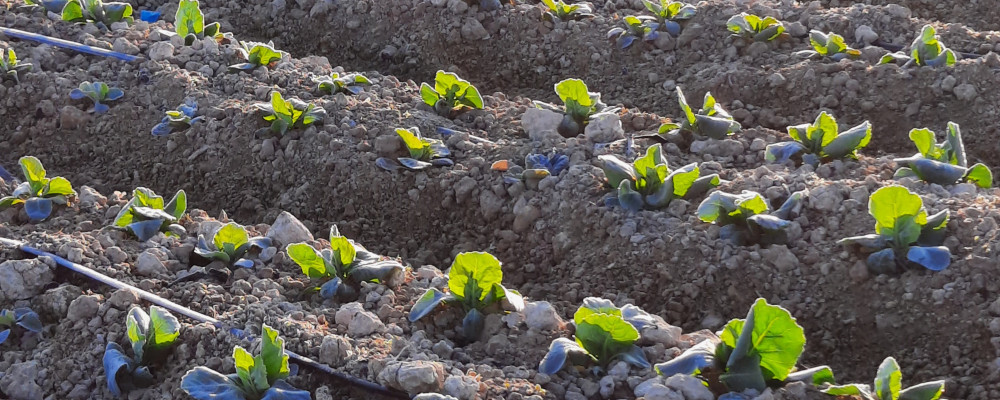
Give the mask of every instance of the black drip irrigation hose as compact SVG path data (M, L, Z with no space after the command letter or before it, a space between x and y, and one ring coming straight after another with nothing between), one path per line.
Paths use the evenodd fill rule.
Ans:
M241 339L252 340L251 336L241 329L234 328L214 318L192 310L152 293L135 287L107 276L87 267L77 264L51 253L34 248L26 244L22 241L4 238L0 238L0 244L18 249L31 255L51 257L57 264L81 275L119 290L128 290L135 293L144 300L173 312L202 323L209 323ZM372 382L338 372L326 365L304 356L285 350L290 359L298 363L329 375L337 380L373 394L378 394L389 398L404 399L412 399L409 395Z

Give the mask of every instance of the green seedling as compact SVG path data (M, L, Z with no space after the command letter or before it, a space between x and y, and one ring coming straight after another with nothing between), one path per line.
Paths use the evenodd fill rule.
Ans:
M231 33L221 31L221 27L218 22L207 24L205 22L204 15L200 9L200 5L199 0L180 0L178 6L175 16L175 29L173 32L167 31L160 31L171 35L175 34L184 38L185 45L190 46L197 40L201 40L207 37L212 38L219 43L227 43L232 41L233 37Z
M716 174L702 176L697 163L692 163L671 172L659 143L648 148L645 156L637 159L631 165L613 155L600 155L608 186L615 191L605 200L605 204L617 204L630 211L638 211L644 209L659 209L667 206L673 199L690 199L701 195L720 184L722 179Z
M231 221L219 229L212 238L211 247L202 234L198 236L198 245L194 248L194 253L206 259L221 261L226 263L233 267L251 268L254 261L243 257L254 247L263 250L272 245L271 239L266 237L249 237L246 228Z
M301 267L304 274L313 279L324 281L318 289L322 298L331 298L335 297L352 299L357 297L358 290L356 288L360 282L383 282L396 281L404 272L404 266L396 261L383 259L377 255L368 251L361 245L340 235L336 226L331 226L329 239L330 248L318 251L306 243L289 244L286 249L288 256Z
M154 126L151 131L152 135L157 136L165 136L175 132L180 132L189 129L193 124L204 120L204 116L196 116L198 105L193 99L188 99L175 110L166 111L166 116L162 119L160 123Z
M534 100L534 105L538 108L561 113L565 116L557 128L558 133L565 137L574 137L584 132L587 124L592 120L606 114L612 114L618 111L618 108L607 107L601 100L601 94L596 92L590 92L586 84L581 79L567 79L555 84L554 88L564 105L560 107L552 104Z
M657 20L659 25L659 29L663 30L675 37L679 35L681 30L680 22L688 20L696 15L696 7L690 4L678 1L664 0L643 0L643 4L654 16Z
M133 357L128 357L123 347L114 342L108 342L103 358L103 363L109 391L116 396L121 396L123 392L134 389L148 387L155 383L155 379L149 368L152 363L164 360L167 352L179 336L180 322L165 309L157 306L151 306L149 315L137 306L133 306L126 317L127 335L131 345Z
M105 3L100 0L68 0L61 11L62 20L69 22L82 23L94 23L103 29L108 29L113 23L120 22L125 22L131 25L133 22L133 8L129 3L121 2L109 2Z
M936 143L935 133L926 128L910 130L909 137L916 146L919 152L911 157L896 159L896 163L907 165L898 169L895 174L895 178L910 177L917 177L927 182L942 185L950 185L962 182L970 182L982 188L990 188L993 183L993 176L991 170L985 164L978 163L969 168L959 125L949 121L947 137L943 143Z
M785 32L785 28L782 23L773 17L768 17L762 18L754 14L741 13L730 18L727 22L727 29L734 34L747 40L765 42L775 40Z
M846 158L857 159L857 151L867 146L871 139L872 127L868 120L841 133L835 118L823 111L812 124L804 124L786 127L792 141L769 144L765 150L765 157L766 161L781 163L793 158L799 158L803 162L815 166L822 162L828 162L833 160Z
M133 197L122 209L112 223L113 227L130 232L137 237L139 241L146 241L155 236L159 231L169 235L179 236L186 233L185 228L177 223L183 216L187 207L186 193L180 189L166 205L163 198L148 188L139 187L133 190Z
M403 168L414 171L421 170L434 166L451 166L455 164L450 158L451 152L441 140L426 138L422 136L418 127L411 127L410 129L398 128L394 131L402 140L408 151L410 157L399 157L395 159L381 157L376 160L376 165L384 170L393 171Z
M468 81L460 78L457 74L440 70L436 73L434 87L425 82L421 84L420 94L424 103L430 106L440 115L450 117L465 109L482 109L485 105L478 89Z
M242 347L235 346L233 356L236 373L225 375L205 367L200 366L188 371L182 378L181 387L188 395L198 400L310 400L312 395L307 391L298 390L283 380L290 375L288 357L284 349L284 340L279 337L277 331L264 324L262 328L261 351L256 357Z
M240 46L236 49L247 62L232 65L227 68L229 72L249 71L259 67L265 66L269 68L275 63L282 59L284 52L275 49L273 42L264 43L240 41Z
M123 97L124 93L122 90L116 87L109 87L105 82L94 82L84 81L77 89L73 89L70 94L71 99L77 100L85 98L88 98L94 102L94 106L87 110L88 112L101 114L107 112L110 107L102 102L114 101Z
M861 51L847 46L843 36L835 33L826 33L816 30L811 30L809 34L810 43L813 49L796 52L796 55L807 58L828 58L834 61L839 61L845 59L858 59L861 55Z
M571 20L577 20L594 17L593 10L589 5L580 3L576 4L568 3L561 0L540 0L545 7L545 10L543 14L543 18L549 21L562 20L562 21Z
M607 34L607 38L615 41L621 49L625 49L631 46L635 41L640 39L647 42L653 42L659 35L658 29L659 25L655 18L647 16L628 16L623 19L626 25L624 28L618 27L609 30Z
M342 76L334 71L330 76L314 77L312 80L318 84L318 90L327 94L343 93L356 95L361 93L364 86L371 85L371 81L363 75L359 73L346 74Z
M934 215L928 215L921 198L902 186L892 185L877 190L869 197L869 214L876 219L875 234L852 237L841 239L837 244L848 245L858 245L873 252L867 257L867 264L872 273L881 274L898 272L913 265L918 265L933 271L943 270L950 265L951 253L947 247L941 246L945 237L945 230L951 213L946 209Z
M901 52L887 54L881 58L879 64L896 63L903 63L903 67L912 65L923 66L952 66L957 62L959 55L940 42L940 37L932 26L926 24L922 29L920 35L911 43L909 54Z
M660 125L657 133L649 137L655 138L659 140L688 145L697 137L706 137L712 139L723 139L740 131L742 127L716 100L709 91L705 94L702 108L695 112L689 105L681 88L677 86L676 91L680 107L686 116L681 124L668 121Z
M503 274L500 261L490 254L483 252L467 252L456 255L448 274L448 294L435 288L428 289L415 303L409 312L409 321L414 322L430 314L441 303L462 307L466 314L462 322L462 333L467 340L473 341L478 339L482 332L486 313L500 311L502 305L514 311L521 311L524 306L524 300L518 292L505 288L501 283Z
M15 83L19 83L19 73L30 71L32 68L32 64L19 62L15 51L12 49L4 49L0 54L0 81L7 78L12 79Z
M574 340L559 338L552 342L548 352L539 365L539 372L550 375L556 374L567 365L595 365L594 373L605 370L612 361L621 360L635 367L644 369L651 368L642 349L635 344L644 328L654 324L653 318L640 308L630 304L620 308L615 306L610 300L588 296L574 315L574 322L576 329Z
M0 198L0 210L20 204L24 205L25 211L31 221L36 222L41 221L49 217L53 209L53 204L66 205L72 199L76 197L77 193L66 178L61 177L47 178L46 171L39 160L32 156L26 156L19 159L25 181L17 186L11 196Z
M759 193L745 190L740 194L733 194L717 191L710 194L699 206L697 213L700 220L722 226L719 232L720 239L726 240L736 245L760 244L765 245L787 243L786 229L791 225L791 220L800 214L803 200L807 195L807 191L793 192L779 209L772 212L768 202Z
M822 390L823 393L836 396L858 396L865 400L939 400L945 391L945 380L925 382L902 390L902 373L896 360L892 357L887 357L879 367L874 382L874 391L867 384L852 384L831 386Z
M25 307L21 307L10 310L5 309L0 312L0 342L2 345L9 337L13 328L18 327L25 329L30 332L37 334L42 332L43 326L40 320L39 315L30 309Z
M745 318L730 320L719 334L720 342L706 340L692 347L674 359L655 366L656 371L663 376L672 376L678 374L699 375L710 388L718 388L722 392L741 392L750 389L762 392L769 387L779 387L791 382L802 382L815 385L834 384L834 376L830 367L823 366L797 371L796 366L806 344L806 340L803 329L787 310L779 306L769 304L763 299L757 299Z
M512 184L519 182L523 182L530 188L537 188L539 182L543 179L549 176L557 176L564 170L568 168L570 160L568 156L554 153L548 155L540 153L529 153L525 158L524 168L518 165L514 165L508 160L496 161L490 169L505 172L503 178L504 182Z
M48 12L56 14L61 14L68 0L25 0L25 5L33 7L42 7Z
M270 103L259 103L254 105L255 108L264 112L264 121L271 122L270 131L276 134L283 135L290 129L301 128L303 129L316 122L321 121L326 117L326 113L325 109L317 107L313 104L304 102L296 98L284 99L278 91L272 91Z

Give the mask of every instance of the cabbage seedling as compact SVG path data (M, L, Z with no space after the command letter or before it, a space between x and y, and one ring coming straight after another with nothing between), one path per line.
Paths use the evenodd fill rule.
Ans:
M175 110L166 111L166 116L162 119L160 123L154 126L151 131L152 135L157 136L165 136L175 132L184 131L188 129L195 123L204 120L204 116L196 116L198 105L193 99L188 99Z
M18 326L36 334L41 332L43 328L42 324L37 313L25 307L8 310L4 310L0 311L0 336L0 344L4 343L9 337L13 328Z
M626 27L617 27L608 31L607 36L609 40L614 40L621 49L625 49L631 46L637 40L641 39L647 42L651 42L659 36L659 32L657 30L659 26L654 17L644 16L626 16L624 20Z
M245 63L235 64L228 67L229 72L249 71L262 66L270 67L274 63L282 59L284 52L275 49L273 42L264 43L240 41L240 45L237 49L243 59L248 60Z
M565 2L561 0L541 0L542 4L547 8L542 17L548 21L563 20L577 20L594 17L593 11L590 5L581 3L573 4Z
M809 34L810 43L813 49L796 52L798 56L809 58L825 57L835 61L839 61L846 58L855 59L860 58L861 51L847 46L843 36L835 33L826 33L816 30L811 30Z
M745 318L730 320L719 334L721 340L718 344L708 339L692 347L674 359L655 366L656 371L663 376L672 376L677 374L698 375L707 380L710 387L717 387L720 382L728 391L741 392L751 388L761 393L769 387L776 387L791 382L805 382L817 385L834 383L834 374L828 366L821 366L795 372L797 362L803 351L806 341L803 329L787 310L779 306L769 304L763 299L757 299Z
M945 391L945 380L925 382L902 390L902 374L896 360L892 357L887 357L879 367L874 382L874 391L867 384L858 384L836 385L823 389L821 392L836 396L859 396L864 400L939 400Z
M186 233L185 229L177 223L185 213L187 205L186 193L181 189L165 205L163 197L156 194L150 189L143 187L139 187L133 190L133 196L117 215L111 226L130 232L143 242L149 240L159 232L177 236Z
M765 150L765 160L772 162L784 162L795 156L800 156L803 162L816 166L820 163L848 157L853 159L857 159L857 151L866 146L870 141L872 128L870 122L866 121L841 133L835 118L823 111L812 124L804 124L786 127L789 135L793 141L783 142L768 145Z
M39 7L43 7L47 10L45 11L60 15L68 0L25 0L25 5Z
M666 31L674 37L678 36L681 30L681 26L678 21L685 21L695 16L696 12L695 6L684 2L667 0L643 0L643 3L648 10L653 13L659 24L659 28Z
M106 380L110 392L116 396L120 396L122 392L137 388L145 388L156 382L148 366L154 362L162 360L179 335L180 324L177 318L161 307L151 305L149 315L137 306L133 306L126 317L127 335L131 345L133 357L128 357L123 347L114 342L108 342L103 358Z
M24 204L25 211L31 221L42 221L50 216L53 208L53 204L67 204L73 198L77 196L77 192L73 189L69 181L62 177L46 178L46 171L39 160L31 155L19 158L19 163L26 181L17 186L11 196L0 198L0 210L19 204Z
M737 245L745 245L757 243L763 245L787 243L786 228L791 225L791 220L801 212L802 200L807 194L807 190L792 193L779 209L772 212L768 203L758 192L744 191L740 194L733 194L717 191L710 194L699 206L697 213L700 220L722 226L719 233L721 239Z
M424 138L416 126L409 129L397 128L396 133L401 138L409 153L410 157L400 157L395 160L389 158L381 157L376 160L376 165L384 170L393 171L402 168L415 171L425 169L432 166L449 166L454 165L453 161L447 157L451 155L450 151L441 140Z
M257 109L265 112L264 120L271 122L270 130L274 133L281 135L285 134L289 129L304 128L318 121L322 121L326 115L326 111L310 103L306 103L296 98L284 99L278 91L272 91L270 103L259 103L254 105Z
M549 351L539 364L539 372L550 375L558 373L566 364L575 365L596 364L598 370L603 370L613 361L620 360L639 368L651 368L641 348L635 345L640 336L640 330L654 322L649 314L634 305L627 305L621 308L615 307L611 301L599 298L587 297L574 315L574 322L576 326L575 339L559 338L550 343Z
M607 184L616 191L608 196L606 203L617 204L630 211L638 211L644 209L657 209L665 207L674 199L688 199L698 196L719 185L722 179L716 174L701 176L697 163L692 163L674 171L670 170L659 143L648 148L645 156L637 159L631 165L612 155L602 155L598 157L602 162Z
M75 100L86 98L90 99L94 102L94 106L87 110L88 112L101 114L109 111L109 106L101 102L114 101L120 99L125 94L122 90L116 87L109 87L105 82L94 82L84 81L78 88L71 90L70 97Z
M341 76L334 71L329 77L325 76L316 78L315 76L312 80L318 84L318 90L327 94L345 93L357 95L362 92L364 86L370 85L371 81L366 77L359 73L354 73Z
M785 29L782 23L773 17L768 17L762 18L754 14L741 13L730 18L727 22L727 26L728 30L736 35L752 41L771 41L781 36Z
M694 136L705 137L713 139L723 139L727 136L734 134L742 129L741 125L725 110L717 102L710 92L705 93L703 105L696 113L689 105L681 88L677 86L676 91L680 107L685 115L684 123L679 124L669 121L662 124L659 128L657 134L651 137L664 141L679 141L683 143L689 143L694 140Z
M459 78L457 74L440 70L436 73L434 87L425 82L421 85L420 94L424 103L432 107L439 115L450 117L457 112L467 108L480 109L484 107L482 98L479 91L469 81Z
M4 51L0 53L0 75L0 81L6 78L10 78L16 82L14 83L19 83L19 72L26 72L32 70L32 64L19 62L15 52L13 49L4 49Z
M100 0L68 0L61 12L62 20L69 22L82 23L86 23L90 22L94 23L103 29L107 29L114 23L124 21L131 25L133 22L133 8L129 3L121 2L103 2Z
M448 285L449 293L445 293L435 288L428 289L414 304L408 317L410 322L414 322L431 313L439 304L443 303L460 306L467 312L462 322L463 334L467 340L476 340L481 335L485 320L485 313L497 309L502 302L515 311L523 310L524 304L523 298L518 292L505 288L501 283L503 274L500 261L490 254L483 252L466 252L456 255L448 275Z
M251 268L253 265L253 261L244 257L252 246L262 250L272 245L271 239L266 237L249 237L245 227L239 225L234 222L230 222L219 229L212 238L212 246L206 241L203 235L199 235L198 243L194 250L195 254L207 259L222 261L234 267Z
M581 79L567 79L555 84L555 91L563 103L563 107L535 100L534 105L538 108L563 113L564 117L557 129L558 133L565 137L574 137L584 132L586 126L590 120L604 114L610 114L616 112L619 108L608 108L600 99L600 93L590 92L586 84Z
M265 324L262 328L262 341L260 354L254 356L243 347L235 346L233 356L236 373L225 375L205 367L200 366L188 371L182 378L181 387L187 394L198 400L311 400L310 392L296 389L283 380L290 374L288 361L289 357L284 350L284 340L279 337L276 331Z
M941 185L951 185L962 181L971 182L983 188L988 188L992 186L993 180L992 172L986 165L978 163L969 168L959 125L949 121L946 140L941 143L935 143L935 133L926 128L910 130L909 137L920 152L911 157L896 159L897 163L908 165L897 170L894 177L917 177L925 181Z
M200 5L198 0L180 0L175 16L175 33L184 38L185 45L190 46L197 40L207 37L214 38L217 42L222 43L227 42L232 40L232 34L222 32L219 22L205 24L204 15L200 9Z
M362 246L342 236L335 225L331 227L329 236L330 248L318 251L306 243L289 244L286 249L288 256L301 267L303 273L313 279L327 281L318 288L321 296L325 298L339 297L343 298L356 297L357 291L352 284L359 282L385 282L394 280L404 273L404 266L398 262L390 260L383 260L377 255L368 251Z
M525 167L514 165L510 166L509 162L505 160L494 163L492 169L506 172L503 179L507 183L526 182L533 183L537 188L537 182L549 176L557 176L569 166L569 157L555 153L548 155L537 153L530 153L525 158Z
M887 54L881 58L879 64L896 63L902 62L904 67L909 65L926 66L952 66L957 62L959 55L952 50L947 48L944 44L940 42L940 37L931 25L925 25L922 29L920 34L911 44L911 49L909 54L901 52Z
M950 266L951 253L947 247L941 246L950 214L947 209L933 215L928 215L920 197L902 186L892 185L877 190L869 197L869 214L876 219L875 234L844 238L837 244L848 245L856 244L864 248L875 251L868 256L867 263L870 270L877 274L897 272L914 264L937 272Z

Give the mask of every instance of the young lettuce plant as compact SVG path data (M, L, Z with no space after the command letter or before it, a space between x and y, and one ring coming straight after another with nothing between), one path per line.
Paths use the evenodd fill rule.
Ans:
M774 40L783 34L785 29L782 23L773 17L768 17L762 18L754 14L741 13L730 18L727 22L727 27L730 32L747 40L765 42Z
M410 310L409 321L414 322L431 313L438 305L443 303L462 307L467 312L461 324L464 338L471 341L478 340L485 322L485 313L496 310L504 303L516 312L524 308L523 298L518 292L505 288L501 283L503 274L500 261L491 254L483 252L466 252L456 255L448 275L448 294L431 287L418 299Z
M534 101L534 105L538 108L561 113L565 115L557 129L558 133L565 137L574 137L584 132L586 126L590 120L598 117L603 114L609 114L617 112L618 108L610 108L601 102L600 93L590 92L586 84L581 79L567 79L555 84L555 91L563 103L563 107L539 101Z
M679 35L682 27L678 21L685 21L695 16L696 12L695 6L684 2L667 0L643 0L643 3L648 10L653 13L659 24L659 28L666 31L671 35L675 37Z
M270 67L273 63L281 60L284 52L275 49L273 42L264 43L240 41L240 46L236 49L247 62L232 65L227 68L229 72L249 71L262 66Z
M657 30L659 26L654 17L644 16L626 16L624 19L626 26L614 28L608 31L607 36L609 40L614 40L621 49L625 49L631 46L635 41L640 39L647 42L652 42L660 35Z
M143 242L149 240L159 232L163 232L168 235L178 236L187 233L185 229L177 223L183 216L186 210L187 204L186 194L183 190L179 190L170 201L164 204L164 199L150 189L143 187L139 187L133 190L133 197L120 211L112 224L113 227L130 232Z
M318 90L327 94L343 93L356 95L362 92L364 86L371 85L371 81L366 77L359 73L354 73L341 76L337 72L333 72L330 76L314 77L312 80L318 84Z
M915 65L920 66L952 66L957 62L959 55L952 50L947 48L944 44L940 42L940 37L932 26L926 24L922 29L920 34L911 44L909 54L901 52L887 54L881 58L879 64L896 63L903 63L903 66Z
M23 307L10 310L4 310L0 311L0 336L0 344L4 343L9 337L13 328L18 326L36 334L41 332L43 327L38 314L28 308Z
M807 58L829 58L836 62L846 58L855 59L860 58L861 51L847 46L843 36L835 33L826 33L816 30L811 30L809 34L810 43L813 49L796 52L796 55Z
M234 222L230 222L219 229L212 238L212 247L208 244L203 235L199 235L198 243L194 250L196 254L206 259L222 261L233 267L252 268L253 261L244 257L251 247L256 247L261 250L271 246L271 239L266 237L256 237L250 238L245 227L239 225Z
M478 89L468 81L460 78L457 74L440 70L436 73L434 87L425 82L421 84L420 95L425 104L429 105L441 116L450 117L465 109L480 109L484 107L483 100Z
M4 49L0 54L0 81L7 78L12 79L15 83L19 83L19 73L29 71L33 68L31 63L20 63L13 49Z
M381 157L376 160L376 165L384 170L393 171L402 168L415 171L425 169L432 166L451 166L455 163L448 158L451 154L449 150L441 140L421 137L419 127L413 127L409 129L397 128L396 133L401 138L411 157L400 157L395 160L389 158Z
M698 375L707 381L708 386L734 392L742 392L750 388L762 393L767 387L779 387L791 382L803 382L818 385L834 383L834 375L829 367L823 366L797 371L796 366L806 343L803 329L787 310L779 306L769 304L763 299L757 299L745 318L730 320L719 334L720 343L706 340L692 347L674 359L654 366L659 375L670 377L677 374Z
M46 171L39 160L32 156L26 156L19 159L22 171L26 181L17 186L11 196L0 198L0 210L20 204L24 204L25 211L31 221L35 222L44 220L50 216L53 208L53 204L67 204L72 198L76 197L77 193L66 178L61 177L47 178Z
M61 14L68 0L25 0L25 5L35 7L43 7L48 12L56 14Z
M77 89L73 89L70 94L71 99L77 100L85 98L89 98L94 102L94 106L87 110L88 112L101 114L107 112L110 107L102 102L114 101L120 99L125 94L122 90L116 87L109 87L105 82L94 82L84 81Z
M271 122L270 131L276 134L283 135L290 129L301 128L305 128L317 121L322 121L326 116L326 110L322 108L317 107L313 104L304 102L293 97L286 101L278 91L272 91L270 103L258 103L253 106L258 109L265 112L264 120Z
M175 110L166 111L166 116L162 119L160 123L154 126L151 131L152 135L157 136L165 136L175 132L180 132L189 129L193 124L204 120L204 116L196 116L198 107L196 102L192 99L188 99Z
M874 391L866 384L858 384L836 385L823 389L821 392L836 396L859 396L864 400L939 400L944 393L946 381L941 380L925 382L902 390L902 374L896 360L892 357L887 357L879 367L874 382Z
M129 3L123 2L103 2L100 0L68 0L61 12L62 20L69 22L82 23L94 23L99 27L103 29L107 29L114 23L123 21L131 25L133 22L133 8Z
M807 191L793 192L779 209L772 213L768 202L759 193L745 190L740 194L733 194L717 191L710 194L699 206L697 213L700 220L722 226L719 233L721 239L729 241L736 245L762 244L760 245L779 244L787 242L786 230L791 224L790 220L798 216L801 211L803 198L807 195Z
M815 166L822 162L826 162L847 157L856 159L858 150L867 146L870 141L872 128L870 123L866 121L841 133L835 118L823 111L812 124L804 124L786 127L792 141L769 144L765 150L765 157L766 161L782 163L798 155L803 162Z
M559 338L550 343L549 351L539 364L539 372L550 375L556 374L567 365L595 365L595 373L605 370L610 363L616 360L621 360L635 367L645 369L651 367L642 349L634 344L640 337L640 332L645 326L653 323L650 315L636 306L630 304L618 309L610 300L588 296L574 315L575 339Z
M205 24L204 15L200 9L200 5L198 0L180 0L175 17L175 29L174 33L184 38L185 45L190 47L195 41L208 37L215 39L218 43L224 43L232 40L232 34L222 32L220 24L217 22L209 24Z
M569 157L560 154L554 153L547 155L539 153L529 153L525 158L525 168L518 165L513 165L507 160L495 162L491 168L505 173L503 178L506 183L512 184L518 182L525 182L537 188L537 182L549 176L557 176L569 166Z
M256 357L242 347L235 346L233 356L236 373L225 375L205 367L199 366L187 372L182 378L181 387L188 395L198 400L311 400L310 392L296 389L284 381L290 374L288 361L289 357L284 350L284 340L279 337L277 332L265 324L262 328L262 341L260 353Z
M587 4L579 3L575 4L567 3L561 0L541 0L542 4L547 8L542 17L548 21L563 20L561 21L572 20L578 20L586 18L594 18L593 9Z
M927 182L942 185L952 185L963 181L973 183L982 188L991 188L993 181L992 171L986 165L978 163L969 168L960 131L959 125L948 121L948 132L944 143L935 143L935 133L926 128L910 130L909 139L914 142L919 152L912 157L896 159L896 163L908 165L899 169L895 174L896 178L915 176Z
M297 243L288 245L286 250L289 257L300 266L304 274L313 279L326 281L319 286L320 295L324 298L338 297L343 298L356 298L358 292L355 288L359 282L382 282L393 281L404 273L404 266L398 262L390 260L383 260L377 255L368 251L362 246L342 236L335 225L331 227L329 236L330 248L318 251L306 243Z
M676 90L680 107L686 116L681 125L668 120L659 127L658 132L650 137L663 141L670 141L682 143L688 145L697 137L705 137L718 140L734 134L742 129L741 125L725 110L717 102L710 92L705 93L703 105L696 113L689 105L681 88L677 86Z
M607 183L615 191L608 196L604 203L617 204L630 211L638 211L644 209L657 209L665 207L674 199L689 199L698 196L719 185L722 179L716 174L702 176L697 163L692 163L674 171L670 171L659 143L648 148L645 156L637 159L631 165L612 155L602 155L598 157L602 161Z
M892 185L877 190L869 197L869 214L876 219L875 234L844 238L837 244L848 245L856 244L866 249L875 251L868 256L867 264L872 273L881 274L897 272L915 264L933 271L943 270L950 265L951 254L949 248L942 245L950 213L947 209L933 215L928 215L920 197L902 186Z
M155 381L149 367L153 362L161 361L179 336L180 324L177 318L161 307L151 305L149 315L137 306L133 306L126 317L127 335L131 345L133 357L128 357L123 347L114 342L108 342L103 358L106 380L110 392L116 396L121 396L122 392L138 388L144 388L152 385Z

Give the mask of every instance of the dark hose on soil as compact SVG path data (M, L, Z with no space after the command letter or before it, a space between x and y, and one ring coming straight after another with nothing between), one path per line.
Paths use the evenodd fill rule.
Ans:
M50 257L59 265L96 281L120 290L128 290L136 293L139 297L156 305L199 322L209 323L242 339L252 339L243 330L231 327L216 319L201 313L192 310L152 293L135 287L102 274L87 267L77 264L51 253L31 247L21 241L4 238L0 238L0 245L10 246L32 255ZM291 360L332 376L336 379L368 392L392 398L411 399L407 394L392 390L384 386L358 378L340 373L328 366L296 353L286 350L285 352Z
M65 40L42 35L10 28L0 27L0 32L8 36L24 40L29 40L90 54L95 55L115 58L129 62L139 60L139 57L104 49L81 44Z

